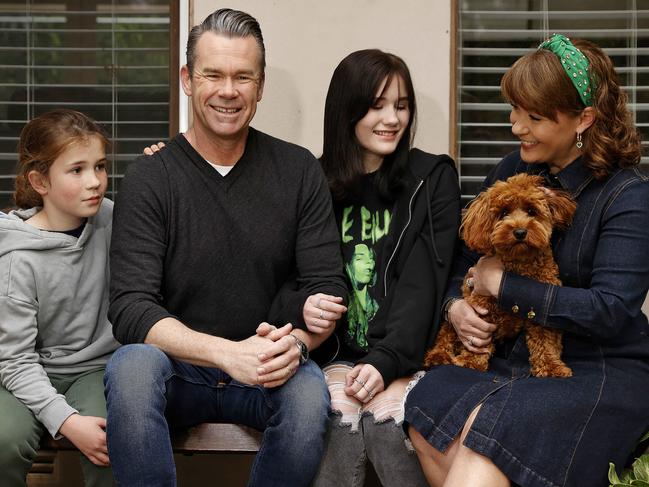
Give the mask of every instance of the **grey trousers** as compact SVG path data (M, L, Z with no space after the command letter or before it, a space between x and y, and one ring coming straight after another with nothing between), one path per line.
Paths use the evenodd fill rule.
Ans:
M401 426L396 424L393 420L377 423L372 415L365 415L361 420L359 430L351 432L351 425L340 424L340 415L332 414L326 441L325 452L313 487L362 487L365 481L367 462L371 462L380 480L383 487L428 487L415 452L405 446L406 437Z

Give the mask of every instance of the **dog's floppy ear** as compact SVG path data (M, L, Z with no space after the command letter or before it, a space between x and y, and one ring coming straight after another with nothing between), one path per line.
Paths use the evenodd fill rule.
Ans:
M576 204L572 198L564 191L550 190L548 193L548 203L552 217L554 226L559 229L566 229L572 221L573 216L576 209Z
M492 249L491 240L491 235L494 222L494 216L491 210L491 199L489 191L484 191L475 199L470 204L468 208L464 213L460 230L463 240L469 248L479 253L486 254Z

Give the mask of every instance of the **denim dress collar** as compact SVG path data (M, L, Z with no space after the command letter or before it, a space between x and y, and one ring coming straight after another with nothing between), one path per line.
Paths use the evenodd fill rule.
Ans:
M583 163L583 158L580 156L568 165L558 173L552 174L548 165L544 164L538 165L537 171L530 171L544 177L549 187L558 189L560 188L570 192L573 197L578 197L583 190L594 178L590 170Z

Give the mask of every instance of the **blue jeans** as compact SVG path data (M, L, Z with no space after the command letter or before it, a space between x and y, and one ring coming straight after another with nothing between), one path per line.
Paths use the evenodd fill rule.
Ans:
M281 387L270 389L236 382L220 369L195 366L172 359L158 349L148 345L125 345L115 352L106 369L107 425L108 448L115 479L120 486L155 487L176 486L176 474L169 434L170 428L182 428L203 422L227 422L244 424L265 432L250 475L248 486L309 486L316 473L323 452L328 416L329 396L321 370L311 361L301 366L295 375Z

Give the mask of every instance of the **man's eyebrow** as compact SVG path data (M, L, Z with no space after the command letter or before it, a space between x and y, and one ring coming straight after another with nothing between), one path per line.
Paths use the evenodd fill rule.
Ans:
M221 69L212 67L206 67L200 70L201 74L223 74L223 71ZM254 69L239 69L234 72L234 75L247 74L253 76L258 75Z
M207 73L211 74L214 73L219 73L222 71L218 69L210 67L206 67L206 68L199 69L202 74Z

